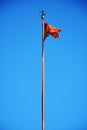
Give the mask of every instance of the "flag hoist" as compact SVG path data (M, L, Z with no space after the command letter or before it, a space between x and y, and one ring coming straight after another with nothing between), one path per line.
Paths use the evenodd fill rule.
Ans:
M41 11L42 26L42 130L45 130L45 112L44 114L45 110L44 107L45 109L45 95L44 86L45 88L44 81L45 81L44 76L44 42L47 36L51 35L52 36L55 38L60 38L59 34L57 33L60 33L62 30L58 28L56 28L52 26L46 22L44 22L45 15L46 15L44 11Z

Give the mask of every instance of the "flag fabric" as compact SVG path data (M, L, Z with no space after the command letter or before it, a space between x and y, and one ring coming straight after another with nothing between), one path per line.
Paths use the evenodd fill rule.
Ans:
M44 25L44 41L48 35L49 37L49 34L55 38L60 38L59 33L59 32L63 31L61 29L57 28L56 28L45 22Z

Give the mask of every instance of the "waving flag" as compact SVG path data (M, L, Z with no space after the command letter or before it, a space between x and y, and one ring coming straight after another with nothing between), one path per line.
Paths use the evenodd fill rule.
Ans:
M63 31L62 30L54 27L47 23L44 23L44 41L48 35L49 37L49 34L55 38L60 38L59 33L59 32Z

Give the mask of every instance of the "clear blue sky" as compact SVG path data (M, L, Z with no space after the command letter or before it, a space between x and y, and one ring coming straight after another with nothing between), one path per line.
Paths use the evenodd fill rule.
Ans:
M12 0L0 0L0 130L41 130L41 68L41 46L42 48L41 39L41 19L39 13L43 8L46 12L45 21L54 26L60 28L64 32L60 33L61 39L56 39L50 36L46 38L45 45L45 126L46 130L87 130L87 2L84 0L51 0L26 0L22 1Z

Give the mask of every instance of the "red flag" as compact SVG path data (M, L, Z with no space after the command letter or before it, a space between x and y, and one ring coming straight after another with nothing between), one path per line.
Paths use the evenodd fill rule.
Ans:
M55 38L60 38L59 34L58 33L62 31L62 30L54 27L47 23L44 23L44 41L48 35L49 37L49 34Z

